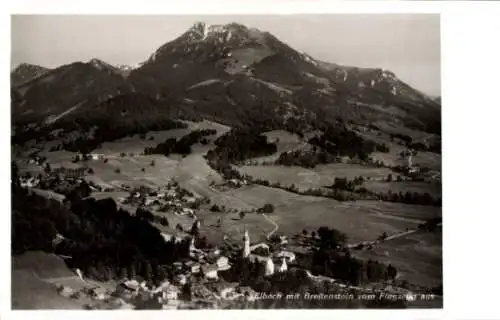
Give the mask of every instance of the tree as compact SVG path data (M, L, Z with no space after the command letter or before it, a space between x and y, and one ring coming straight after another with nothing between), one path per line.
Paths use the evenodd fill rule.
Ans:
M245 216L245 212L241 211L240 210L239 215L240 219L242 220Z
M390 263L387 268L387 274L390 280L391 279L395 279L397 275L397 270L394 266L393 267Z
M120 157L125 157L126 155L126 153L125 152L121 152L120 155Z
M51 172L51 167L49 163L46 163L44 170L45 173L48 174Z
M273 213L275 209L274 205L269 203L267 203L261 208L261 212L266 213Z
M308 232L305 228L304 230L303 228L302 233L304 236L307 236Z
M221 212L221 208L216 204L213 204L211 208L210 207L210 211L215 212Z
M387 182L392 182L393 180L392 174L388 174L387 178Z
M120 168L116 168L114 171L115 173L119 174L121 172Z
M191 285L188 283L187 283L182 287L181 294L181 299L187 301L191 301L192 297Z
M154 167L155 165L155 160L151 160L150 165L150 166Z

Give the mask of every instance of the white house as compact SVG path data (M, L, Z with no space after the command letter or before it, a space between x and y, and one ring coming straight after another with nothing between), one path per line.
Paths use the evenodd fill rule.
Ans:
M166 290L165 291L164 290L165 294L164 298L168 300L177 300L180 290L175 286L168 286Z
M287 267L286 258L284 257L283 256L282 261L281 265L278 268L278 272L283 273L281 272L285 272L287 271Z
M273 274L274 274L274 264L271 258L268 258L266 262L265 271L265 276L269 276Z
M295 261L296 258L295 253L288 251L280 251L274 256L281 258L286 258L287 262L289 263Z
M228 258L223 256L220 256L216 261L216 263L218 270L222 271L223 270L228 270L230 267L228 262Z
M203 273L206 279L217 280L218 280L218 269L216 265L206 265L202 266Z
M179 274L176 279L177 283L181 285L185 285L187 283L187 279L186 275L182 274Z

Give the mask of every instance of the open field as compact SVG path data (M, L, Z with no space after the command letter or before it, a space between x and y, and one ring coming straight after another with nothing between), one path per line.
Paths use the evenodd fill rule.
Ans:
M145 146L153 146L170 137L179 137L190 132L190 128L151 133L146 136L156 135L154 141L142 140L137 136L125 138L119 141L106 143L96 153L104 154L108 159L107 163L102 160L90 160L86 162L72 163L73 154L65 151L44 152L53 168L61 166L71 168L86 165L94 170L94 174L86 174L85 178L101 186L115 188L114 192L99 192L92 195L98 199L110 197L117 202L128 195L127 191L119 190L122 184L134 187L144 185L154 188L166 185L172 179L178 181L180 186L198 195L209 198L212 203L227 208L226 212L211 212L206 205L195 213L201 221L200 234L206 236L210 243L221 245L225 236L232 242L241 245L243 230L248 229L252 243L266 241L266 235L275 228L274 221L278 226L276 234L290 236L301 233L303 229L315 231L322 226L327 226L343 232L348 236L348 244L374 240L384 233L391 235L415 228L426 220L441 216L441 208L436 207L374 201L341 202L328 198L298 195L281 189L252 185L226 191L220 191L211 186L211 182L219 183L223 181L220 175L208 166L203 156L214 144L194 145L191 154L184 157L177 155L164 156L158 155L140 155ZM300 190L325 187L333 184L335 178L371 177L372 181L367 181L363 186L372 191L386 192L390 189L394 192L427 192L434 196L441 194L440 186L417 182L383 182L388 174L397 175L387 168L375 168L343 163L320 165L313 169L281 166L239 166L238 170L253 177L280 183L284 186L296 185ZM417 284L433 286L439 283L442 275L441 240L437 235L416 233L379 244L369 251L352 251L357 256L393 264L400 271L400 278ZM41 288L20 288L16 291L41 290L40 296L47 290L56 290L49 284L62 284L76 288L85 285L70 271L71 275L59 276L43 281L37 278L31 282ZM178 223L185 231L191 228L193 221L191 217L178 215L171 212L152 212L169 220L169 226L154 224L160 231L170 234L186 235L175 228ZM305 146L296 136L278 131L265 133L271 141L278 138L278 151L282 152ZM57 295L53 300L57 308L81 307L81 303L64 298ZM253 211L267 203L273 204L276 210L265 217ZM205 126L198 129L210 129L217 124L203 122ZM119 205L133 214L136 208L131 206ZM16 276L25 278L34 276L24 271ZM36 166L26 165L20 169L36 170ZM241 210L247 211L243 219L238 215ZM228 128L215 128L219 134ZM126 152L127 156L121 157L120 152ZM36 306L36 301L27 303ZM152 159L156 163L151 166Z
M213 139L227 132L230 128L226 126L205 120L204 121L198 122L184 121L188 126L188 128L159 131L152 131L147 134L144 140L140 139L138 134L130 137L126 137L112 142L104 142L101 148L95 150L95 153L100 153L106 155L116 155L122 153L120 152L139 154L143 152L146 147L153 147L167 139L174 138L178 139L194 130L214 129L218 133L208 139ZM154 138L154 140L149 140L150 136Z
M391 234L404 231L408 228L414 228L430 217L440 216L440 208L392 203L386 203L374 201L359 201L351 203L342 203L332 199L299 195L282 190L255 185L233 190L225 193L230 197L238 199L255 207L260 207L267 203L275 205L275 212L267 215L279 225L278 234L291 235L299 233L305 228L311 231L323 226L328 226L339 230L347 234L350 242L358 242L368 240L374 240L384 232ZM223 218L224 222L229 221L233 229L235 224L248 227L255 223L259 225L257 234L251 234L252 239L263 239L267 230L272 230L272 225L263 218L254 220L253 216L260 216L256 213L247 213L243 220L231 220L232 216L237 217L236 213ZM220 214L207 213L203 218L205 226L215 225ZM223 224L221 230L226 230L225 224Z
M390 169L386 168L377 168L365 167L360 165L339 163L332 163L334 164L319 165L312 169L309 169L296 166L289 166L291 167L277 165L267 166L244 166L238 167L240 172L257 178L269 180L271 183L278 182L284 186L289 186L293 184L300 190L325 187L332 185L335 178L347 178L351 180L358 176L369 177L373 179L385 179L389 173L395 174Z
M14 256L12 260L12 309L82 309L85 304L96 304L88 297L82 296L77 300L62 296L57 293L57 286L62 285L76 291L86 288L100 287L109 290L113 290L117 284L111 281L106 283L93 281L82 282L76 274L67 267L62 258L55 255L46 253L39 251L30 251L18 256Z
M372 181L368 181L363 183L362 187L374 192L386 193L390 190L394 193L402 192L403 193L409 192L424 193L428 193L432 196L437 197L441 197L441 185L437 183L415 182L412 181L400 182Z
M283 130L275 130L271 131L265 132L262 134L267 137L268 143L275 143L277 147L277 152L271 155L259 157L248 159L248 161L256 161L260 163L265 162L272 162L276 161L281 153L290 151L299 150L308 150L312 148L305 138L301 138L297 135Z
M407 151L407 148L397 143L390 140L390 136L386 133L378 132L377 133L369 131L370 132L361 132L360 135L365 138L372 140L376 142L386 144L390 149L390 153L375 152L370 155L375 160L381 161L385 164L391 166L406 165L408 160L401 158L400 153L403 151ZM434 153L430 152L418 151L417 155L412 157L412 164L430 168L436 171L441 171L441 154ZM414 141L420 141L426 139L431 139L435 135L418 132L414 132Z
M394 265L398 270L398 279L403 279L415 284L431 287L437 286L442 283L442 233L440 231L433 233L418 233L379 244L371 250L357 251L353 251L354 256L365 259L373 259Z

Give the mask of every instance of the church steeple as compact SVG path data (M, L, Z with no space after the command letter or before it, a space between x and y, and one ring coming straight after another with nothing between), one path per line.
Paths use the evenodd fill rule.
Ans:
M244 243L243 254L243 258L248 258L250 254L250 240L249 236L248 231L246 228L245 231L243 239Z

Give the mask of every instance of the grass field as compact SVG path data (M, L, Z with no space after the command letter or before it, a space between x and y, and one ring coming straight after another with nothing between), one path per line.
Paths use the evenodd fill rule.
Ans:
M365 138L372 140L376 142L386 144L390 149L390 153L375 152L370 155L375 160L381 161L387 165L392 166L403 165L407 165L407 160L400 157L400 152L407 151L407 148L395 142L392 142L389 135L381 132L379 136L377 132L368 131L370 132L361 132L360 135ZM412 164L430 168L436 171L441 171L441 155L436 153L420 151L416 155L412 157ZM435 135L409 131L408 134L414 138L414 141L422 141L423 139L436 137Z
M275 212L267 215L279 225L278 234L293 235L299 233L305 228L311 231L315 230L321 226L328 226L346 233L351 242L358 242L368 240L374 240L384 232L391 234L404 231L408 228L413 228L430 217L440 216L440 208L392 203L386 203L374 201L359 201L351 203L342 203L332 199L308 196L302 196L282 190L254 185L226 192L228 198L234 198L258 208L267 203L275 205ZM260 217L257 213L247 213L243 220L236 219L237 214L229 214L224 220L222 230L226 230L226 220L233 229L239 224L240 228L249 227L256 223L256 234L251 234L252 239L256 238L263 239L267 230L272 230L273 226L262 217L254 220L254 216ZM204 217L204 226L215 225L221 214L207 213Z
M315 188L326 187L332 185L335 178L347 178L351 180L358 176L369 177L375 179L384 179L392 171L387 168L372 168L354 164L334 163L335 164L319 165L312 169L309 169L296 166L290 166L292 167L274 165L272 166L244 166L238 167L240 172L247 174L256 178L265 179L271 182L278 182L284 186L289 186L293 183L300 190Z
M442 232L436 232L434 233L426 233L414 234L382 243L376 246L371 250L361 251L353 251L353 255L365 259L373 259L394 265L398 270L399 275L398 278L403 279L415 284L429 287L433 287L442 283Z
M270 143L275 143L277 147L277 152L271 155L265 156L249 159L249 161L256 161L260 163L265 162L272 162L276 161L281 153L296 150L308 150L313 147L308 143L306 139L301 139L298 135L282 130L275 130L273 131L264 132L263 135L267 137L267 141Z
M428 193L432 196L437 197L441 197L441 185L436 183L416 182L396 182L374 181L367 181L361 186L373 192L386 193L390 190L395 193L400 192L404 193L409 192L424 193Z
M62 296L57 293L57 286L63 285L77 291L83 288L101 287L111 291L116 287L116 283L111 281L106 283L93 281L89 281L85 283L80 280L76 274L67 267L62 258L55 255L39 251L30 251L18 256L14 256L12 260L12 309L82 309L85 304L96 304L88 297L83 296L79 299L75 300Z

